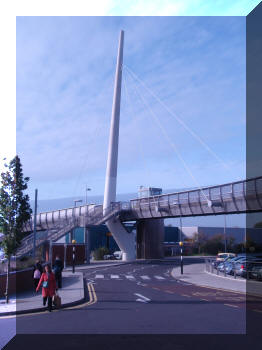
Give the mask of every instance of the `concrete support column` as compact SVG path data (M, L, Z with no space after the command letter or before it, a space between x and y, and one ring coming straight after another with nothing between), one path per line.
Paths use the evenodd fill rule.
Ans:
M158 259L163 258L164 254L163 250L164 232L164 219L145 219L137 221L137 259Z

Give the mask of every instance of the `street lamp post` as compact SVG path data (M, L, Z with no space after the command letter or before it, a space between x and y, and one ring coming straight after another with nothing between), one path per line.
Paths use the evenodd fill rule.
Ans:
M76 205L77 203L81 203L84 201L80 199L76 200L74 200L74 206L76 209ZM74 240L74 228L72 231L71 237L71 241ZM74 218L75 216L75 208L74 210Z
M90 189L92 188L88 188L86 184L86 205L87 203L87 192L92 190Z

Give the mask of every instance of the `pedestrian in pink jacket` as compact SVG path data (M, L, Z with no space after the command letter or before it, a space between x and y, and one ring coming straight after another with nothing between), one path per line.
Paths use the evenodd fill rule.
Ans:
M44 271L41 276L40 280L36 289L37 293L42 285L43 306L44 305L45 306L48 299L48 309L50 313L52 310L52 298L56 293L57 286L56 285L55 276L51 269L51 268L50 264L47 264L44 269Z

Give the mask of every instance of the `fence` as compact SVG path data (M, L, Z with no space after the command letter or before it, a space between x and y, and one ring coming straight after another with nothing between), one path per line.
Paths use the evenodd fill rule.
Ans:
M206 271L210 273L226 277L232 278L232 275L236 279L241 279L246 278L247 280L252 279L262 281L262 259L258 261L252 260L245 261L227 262L217 262L215 258L209 258L205 259Z

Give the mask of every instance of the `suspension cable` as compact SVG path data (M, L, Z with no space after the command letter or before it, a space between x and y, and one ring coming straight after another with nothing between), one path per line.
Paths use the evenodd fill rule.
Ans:
M196 185L199 190L200 190L207 202L209 201L208 197L207 197L202 188L186 163L182 156L178 150L177 146L175 144L170 138L166 131L162 125L159 119L155 113L154 113L149 105L144 98L140 93L137 87L135 80L134 81L135 87L141 99L150 112L154 119L158 125L164 136L177 155L186 170Z
M136 115L134 111L134 107L131 101L130 95L127 88L126 77L124 73L123 75L123 79L125 92L127 97L128 105L129 109L130 109L133 116L135 116ZM142 146L141 138L139 138L139 143L138 141L139 147L139 148L141 156L142 162L144 161L145 166L147 174L148 174L148 179L150 179L150 171L147 160L146 159L145 153ZM135 119L138 119L136 116Z
M125 65L123 67L138 81L139 81L150 94L166 109L168 113L174 117L194 138L211 154L227 169L225 170L231 170L229 166L208 146L186 123L182 120L157 96L130 68Z

